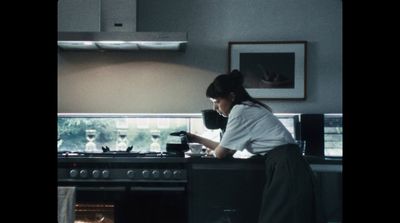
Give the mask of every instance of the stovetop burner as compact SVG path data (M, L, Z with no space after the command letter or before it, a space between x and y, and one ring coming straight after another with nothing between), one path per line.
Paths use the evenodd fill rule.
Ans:
M110 152L114 152L107 146L102 146L102 151L105 153ZM130 153L132 151L133 147L134 146L131 146L127 147L126 151L113 151L116 152L121 152Z

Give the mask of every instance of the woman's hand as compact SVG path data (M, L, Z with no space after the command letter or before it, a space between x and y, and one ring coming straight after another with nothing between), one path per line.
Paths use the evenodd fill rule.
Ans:
M197 135L193 134L189 132L187 132L187 136L189 144L190 143L197 143L199 142L195 140L198 138Z
M202 137L198 135L187 132L187 136L188 142L197 143L201 144L210 149L210 150L214 150L219 144L220 143L211 140L207 138Z
M206 152L205 152L207 156L214 156L214 151L208 148L206 148Z

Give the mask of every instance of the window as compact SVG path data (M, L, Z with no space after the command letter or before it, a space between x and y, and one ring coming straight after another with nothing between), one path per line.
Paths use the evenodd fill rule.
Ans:
M218 142L220 141L220 130L212 130L208 129L204 126L201 114L131 114L127 115L121 114L68 114L62 113L58 115L58 133L59 141L58 151L85 152L85 146L88 142L86 134L86 130L95 130L94 143L99 152L102 146L106 146L113 150L117 147L117 143L118 133L121 129L125 130L127 136L128 146L134 145L133 151L144 152L150 147L151 142L151 130L159 130L160 134L159 142L161 146L162 151L165 151L165 147L168 135L172 132L179 131L188 131ZM281 121L292 134L295 138L295 121L296 115L284 114L276 114Z
M342 153L343 145L343 135L342 118L342 114L324 114L324 136L325 146L324 144L325 151L324 149L325 156L332 156L339 157L343 155Z
M275 114L281 122L291 134L294 139L298 139L299 135L299 129L298 131L299 125L299 114L288 114L279 113Z
M86 145L88 142L86 130L95 130L94 142L96 150L92 152L102 152L101 147L106 146L112 150L116 150L118 135L121 130L126 131L127 143L128 146L133 146L132 152L147 152L152 142L151 133L154 129L159 131L159 143L161 147L161 151L166 151L166 144L168 136L171 132L180 131L189 131L217 141L219 141L219 130L209 130L204 127L202 120L201 114L131 114L127 115L121 114L58 114L58 151L85 152Z

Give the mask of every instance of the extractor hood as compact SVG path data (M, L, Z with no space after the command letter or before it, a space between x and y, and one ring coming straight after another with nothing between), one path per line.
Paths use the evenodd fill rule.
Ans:
M161 32L58 32L58 46L65 50L184 50L187 43L187 34L178 32L169 33Z
M136 0L58 0L58 45L60 49L65 50L161 50L170 50L181 51L185 50L188 40L186 32L136 32Z

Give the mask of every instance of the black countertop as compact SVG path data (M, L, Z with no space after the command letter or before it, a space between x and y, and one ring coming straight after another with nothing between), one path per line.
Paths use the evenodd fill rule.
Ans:
M246 159L230 158L219 159L212 156L198 157L191 157L187 156L185 157L159 157L155 158L149 157L100 157L93 159L93 157L59 157L58 160L59 163L84 162L92 163L99 162L105 163L109 162L118 163L181 163L214 163L218 162L225 163L262 163L265 158L261 156L254 156L250 158ZM342 159L340 158L323 157L309 156L305 156L305 159L311 164L327 164L342 165Z
M231 169L237 169L250 168L263 169L265 164L264 163L265 157L259 156L254 156L250 158L246 159L231 158L219 159L213 157L207 156L209 157L194 157L186 158L186 162L189 162L193 168L198 169L222 169L226 168ZM304 156L307 161L310 165L313 170L319 172L342 172L342 159L340 158L323 157L309 156Z
M215 157L211 156L207 156L195 157L186 156L185 158L191 160L201 160L208 161L212 160L221 161L234 161L239 160L247 162L248 161L262 161L266 158L262 156L254 156L247 159L233 158L229 158L219 159ZM310 163L327 164L342 164L342 157L326 157L312 156L304 155L305 159Z

